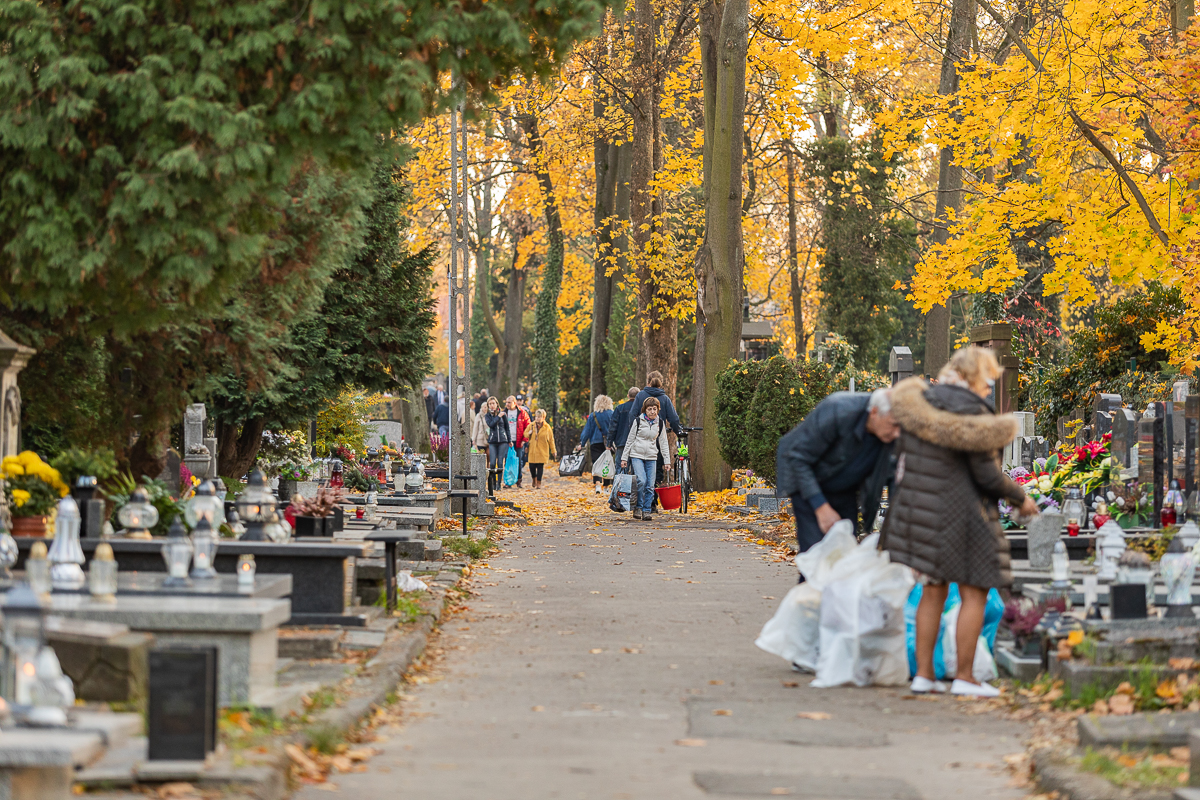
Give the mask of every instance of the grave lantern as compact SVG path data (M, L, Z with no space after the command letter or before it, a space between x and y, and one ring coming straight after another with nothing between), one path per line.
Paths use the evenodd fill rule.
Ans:
M31 547L26 562L26 578L33 592L40 597L48 596L51 591L50 565L47 559L47 548L43 542L35 542Z
M101 542L96 546L88 571L89 592L95 601L111 603L115 601L115 596L118 586L118 570L111 545L106 542Z
M264 534L270 542L281 543L287 542L290 537L290 527L282 522L277 512L272 512L269 519L264 527Z
M1160 515L1160 522L1163 527L1175 524L1185 518L1186 506L1183 494L1179 487L1178 481L1172 481L1169 489L1166 493Z
M334 459L331 464L330 470L329 485L332 488L340 488L344 487L344 473L343 464L340 459Z
M1078 488L1070 488L1067 493L1067 497L1063 505L1063 513L1066 518L1066 528L1069 536L1077 536L1082 528L1086 526L1086 506L1083 500L1081 492Z
M80 565L86 561L79 540L81 518L77 502L69 495L58 502L55 537L49 552L52 589L69 591L81 589L85 585L86 579Z
M225 522L224 503L222 499L218 497L214 484L210 481L206 480L199 485L193 497L187 503L185 515L189 526L195 528L201 519L207 520L211 528L216 528Z
M36 676L36 656L45 642L45 621L46 613L37 591L24 583L18 583L8 592L3 609L4 618L3 641L5 652L5 671L3 682L4 695L14 704L29 704L29 685Z
M163 582L163 587L181 587L190 586L191 582L188 577L188 570L193 551L193 546L181 521L176 517L169 527L166 540L162 547L162 555L166 564L168 575Z
M420 493L423 489L424 483L424 479L415 460L408 472L405 481L405 491L410 494Z
M201 516L192 534L193 558L193 566L190 576L193 580L209 580L217 578L217 573L213 567L213 563L218 546L218 542L209 519Z
M1054 546L1051 558L1052 563L1051 574L1052 579L1051 588L1055 590L1069 589L1071 584L1069 574L1069 556L1064 542L1060 538Z
M18 547L15 540L4 526L3 518L0 516L0 580L12 579L11 568L15 565L19 555Z
M1190 550L1182 539L1177 536L1172 541L1160 561L1160 571L1167 590L1167 602L1166 617L1176 617L1193 618L1191 587L1196 568L1196 564Z
M159 514L157 510L149 501L149 497L145 489L138 487L130 496L129 501L118 511L118 519L125 530L126 538L139 539L151 539L150 529L156 525L159 519Z
M230 511L227 520L227 524L230 530L232 537L236 539L240 538L246 533L246 527L241 521L236 509Z
M256 569L255 557L251 554L244 554L239 556L237 567L237 581L239 590L252 590L254 586L254 581Z
M1124 532L1114 520L1108 520L1101 527L1097 535L1100 563L1099 578L1110 581L1116 580L1117 575L1117 565L1126 548Z
M1200 543L1200 528L1195 521L1189 520L1180 527L1176 535L1175 539L1181 539L1186 547L1191 549Z
M238 498L235 505L240 518L246 526L246 532L241 538L247 541L266 541L264 527L276 505L276 498L267 488L263 473L256 469L251 475L247 487Z

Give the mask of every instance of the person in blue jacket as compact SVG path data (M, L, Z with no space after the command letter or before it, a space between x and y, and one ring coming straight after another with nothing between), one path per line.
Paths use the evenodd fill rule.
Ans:
M628 433L635 417L630 413L634 401L640 392L639 387L630 387L627 394L627 400L615 407L606 435L608 447L615 448L617 453L622 451L627 439Z
M581 435L579 449L586 445L590 446L590 454L593 465L606 450L605 438L610 424L613 411L613 402L607 395L599 395L594 402L594 410L589 416ZM592 476L596 493L603 493L602 485L606 487L611 485L611 479L606 479L602 482L600 477Z
M647 387L641 390L633 401L633 405L629 412L629 420L634 420L641 414L644 402L649 397L654 397L659 401L660 407L659 417L665 420L677 437L683 430L677 413L670 398L666 394L662 387L664 379L660 371L652 371L647 376Z

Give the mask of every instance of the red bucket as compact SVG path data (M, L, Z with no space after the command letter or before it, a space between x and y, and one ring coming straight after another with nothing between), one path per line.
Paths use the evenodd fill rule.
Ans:
M655 489L661 508L665 510L675 510L680 508L682 499L681 485L676 484Z

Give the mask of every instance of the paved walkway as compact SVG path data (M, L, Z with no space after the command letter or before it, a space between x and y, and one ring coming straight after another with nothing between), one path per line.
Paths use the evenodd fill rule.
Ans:
M445 653L433 682L408 688L402 725L380 731L387 739L365 773L332 776L341 793L362 798L423 798L427 800L646 799L779 796L864 800L888 798L1020 798L1025 792L1010 787L1001 757L1021 750L1022 725L971 712L974 702L915 700L896 688L813 690L781 660L753 647L753 639L795 579L794 565L776 562L767 549L747 542L726 524L660 514L649 526L607 513L562 524L512 529L488 567L477 570L468 611L448 619L438 645ZM583 489L565 481L547 482L551 489L583 502ZM328 792L309 786L296 794L302 800L329 797Z

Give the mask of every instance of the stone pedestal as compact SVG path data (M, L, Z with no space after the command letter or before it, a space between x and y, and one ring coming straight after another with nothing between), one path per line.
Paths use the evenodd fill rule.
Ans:
M1050 512L1041 514L1031 520L1027 526L1028 546L1028 556L1031 569L1048 570L1051 566L1051 557L1054 545L1058 540L1065 523L1064 514Z
M20 392L17 382L18 375L36 351L33 349L19 344L0 331L0 458L17 455L20 449L19 443L21 399ZM4 493L0 491L0 521L8 521L8 514ZM1 491L4 483L0 481Z
M64 730L15 729L6 731L0 741L0 798L7 800L72 800L72 786L76 767L87 766L105 751L102 733Z
M62 617L122 624L133 630L154 633L157 646L216 646L219 652L218 679L218 701L222 707L237 705L272 707L276 694L275 681L278 627L290 619L291 605L289 600L212 597L199 602L194 597L118 596L115 604L99 603L84 595L54 594L51 599L51 614Z

